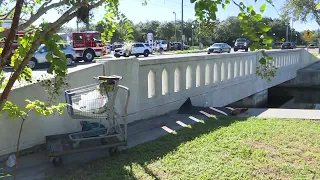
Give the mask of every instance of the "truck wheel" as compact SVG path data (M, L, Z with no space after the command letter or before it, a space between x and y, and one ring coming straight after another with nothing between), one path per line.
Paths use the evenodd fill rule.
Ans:
M247 49L246 47L245 52L248 52L248 48Z
M149 50L145 50L144 53L144 57L148 57L150 53Z
M237 52L238 50L239 49L234 49L234 52Z
M95 54L93 51L94 50L86 50L83 55L83 58L85 62L92 62L94 58Z
M38 63L36 59L34 58L33 58L29 61L27 66L32 69L35 69L37 67Z
M68 55L66 56L67 66L71 66L73 62L74 59L73 58L71 55Z

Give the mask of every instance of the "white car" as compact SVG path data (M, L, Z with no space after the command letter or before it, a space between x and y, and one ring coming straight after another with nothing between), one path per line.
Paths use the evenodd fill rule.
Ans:
M135 43L130 46L124 46L121 48L119 48L115 49L114 54L115 57L118 57L123 56L128 57L132 55L136 55L134 56L138 57L141 55L144 55L144 57L148 57L150 53L151 55L152 49L151 51L150 46L145 45L145 43Z
M151 55L153 53L153 49L148 43L144 43L145 46L148 47L148 48L150 52Z
M217 52L218 53L228 52L229 54L231 51L231 46L226 43L214 43L213 45L208 48L207 47L207 52L208 54Z
M48 52L48 50L47 48L43 43L38 49L34 55L28 63L28 67L29 67L32 69L36 68L38 65L43 64L51 64L47 61L46 56ZM71 45L69 44L65 44L65 45L58 43L62 52L65 53L66 57L67 65L69 66L73 64L73 62L76 58L76 54ZM57 56L52 56L55 57Z

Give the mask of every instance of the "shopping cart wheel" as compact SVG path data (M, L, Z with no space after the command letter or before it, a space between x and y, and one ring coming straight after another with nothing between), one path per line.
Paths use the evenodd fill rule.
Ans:
M102 138L101 140L100 138L100 142L103 146L104 145L108 144L108 142L106 138Z
M62 158L60 157L51 157L50 159L51 163L55 166L60 166L62 163Z
M119 151L118 147L111 147L110 149L109 147L109 152L110 156L117 154Z

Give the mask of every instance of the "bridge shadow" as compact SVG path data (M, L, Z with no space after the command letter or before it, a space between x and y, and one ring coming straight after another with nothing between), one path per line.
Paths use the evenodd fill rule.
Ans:
M189 142L202 135L214 132L220 128L229 126L233 123L240 121L244 121L248 118L234 117L216 117L214 118L209 118L201 123L201 122L193 124L189 127L182 128L174 133L168 134L155 140L144 143L127 150L121 152L117 155L100 159L67 172L62 173L67 175L72 179L77 179L80 177L83 179L99 179L99 177L110 177L110 179L140 179L134 174L134 169L143 169L145 175L149 175L154 179L161 179L153 171L148 168L148 164L149 164L164 156L177 150L180 145ZM52 179L59 179L58 176Z

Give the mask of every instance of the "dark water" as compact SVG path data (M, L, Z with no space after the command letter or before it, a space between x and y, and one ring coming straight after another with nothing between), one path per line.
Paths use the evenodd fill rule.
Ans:
M285 88L273 87L275 88L270 88L268 91L268 99L267 104L264 105L268 107L269 108L278 108L299 109L320 109L320 88Z

